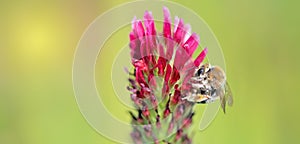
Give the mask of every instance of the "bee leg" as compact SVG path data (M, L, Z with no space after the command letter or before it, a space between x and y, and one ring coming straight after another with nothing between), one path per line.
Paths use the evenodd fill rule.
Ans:
M198 94L195 98L194 96L194 101L199 104L207 104L209 99L210 98L206 95L199 94L199 96Z
M203 100L205 101L199 101L196 103L201 104L207 104L207 100Z

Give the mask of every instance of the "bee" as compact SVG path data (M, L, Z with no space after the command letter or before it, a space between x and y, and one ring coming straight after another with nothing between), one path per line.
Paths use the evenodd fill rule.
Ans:
M226 80L226 76L224 71L218 66L212 66L209 64L202 64L199 69L196 69L188 84L190 85L190 89L186 92L185 91L182 99L191 102L195 103L206 104L211 103L219 99L222 108L224 113L225 113L225 109L226 105L232 106L233 102L233 98L232 95L231 90L227 81Z

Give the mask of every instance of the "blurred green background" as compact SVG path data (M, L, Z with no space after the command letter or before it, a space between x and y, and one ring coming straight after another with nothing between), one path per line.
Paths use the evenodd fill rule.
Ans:
M34 0L26 0L22 1L0 1L0 8L0 144L91 144L114 143L99 134L90 127L82 116L77 106L72 87L72 68L73 56L78 42L85 29L96 17L113 7L128 1L96 1L70 0L60 1L46 0L42 1ZM300 121L299 103L300 97L298 93L300 76L299 55L300 21L299 10L300 2L292 0L281 1L267 0L229 0L225 1L215 0L191 0L181 1L177 2L193 10L205 20L212 29L222 46L226 62L228 78L231 84L235 100L234 107L229 109L226 115L220 112L212 124L204 132L197 131L194 139L195 143L214 144L226 143L237 144L270 143L274 144L285 143L299 143ZM106 104L118 118L130 122L126 107L118 102L115 96L104 98ZM115 49L106 53L117 54L119 46L109 45ZM108 55L99 59L110 62L114 59ZM97 76L97 81L105 81L110 82L109 78ZM127 38L115 36L125 43ZM97 66L97 71L101 76L101 71ZM199 123L194 123L196 129ZM129 31L126 27L123 31Z

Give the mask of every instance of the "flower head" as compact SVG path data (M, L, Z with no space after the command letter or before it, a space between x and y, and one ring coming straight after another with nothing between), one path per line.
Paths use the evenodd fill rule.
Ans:
M188 81L194 73L194 70L199 66L206 56L207 50L206 48L193 60L192 56L199 44L199 36L195 33L190 33L191 27L181 19L175 16L175 24L172 29L171 17L168 8L164 7L163 10L164 15L163 32L157 32L152 14L148 11L145 12L143 21L134 18L132 22L132 30L129 35L130 41L130 45L131 61L135 71L130 75L128 90L131 91L131 98L137 110L136 114L131 112L132 120L134 127L133 131L131 135L135 143L142 143L146 141L151 141L157 143L161 140L168 143L173 143L176 141L183 143L191 143L191 139L188 135L188 128L190 127L194 113L192 109L193 103L182 100L182 91L189 89ZM143 125L142 128L134 125Z

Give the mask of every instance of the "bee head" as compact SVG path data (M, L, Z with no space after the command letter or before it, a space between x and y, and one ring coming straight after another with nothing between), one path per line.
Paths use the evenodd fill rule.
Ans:
M209 66L210 68L209 64L205 64L203 65L197 70L195 75L198 76L203 75L209 71L210 70Z

